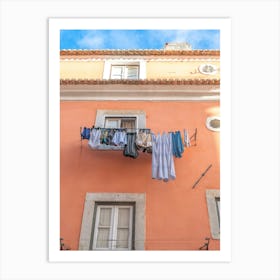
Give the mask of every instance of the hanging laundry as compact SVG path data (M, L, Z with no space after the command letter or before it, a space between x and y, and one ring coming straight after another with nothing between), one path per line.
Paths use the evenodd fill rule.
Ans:
M123 146L127 144L127 136L125 131L116 131L114 134L114 135L112 139L112 143L117 146Z
M105 129L102 129L101 131L100 138L100 142L101 144L105 144L107 145L109 144L108 133L109 131Z
M113 141L112 140L114 136L115 132L115 130L111 129L109 129L107 136L107 145L114 145Z
M190 147L191 145L191 143L188 132L185 128L184 130L184 146L186 147Z
M124 148L123 155L126 156L134 158L134 159L138 157L138 153L135 141L136 141L136 133L134 132L131 132L127 133L127 143Z
M148 130L139 130L139 131L136 138L136 143L137 149L144 152L146 151L150 153L152 152L152 135L150 131Z
M101 143L100 142L101 130L97 129L92 129L90 135L89 141L88 142L88 146L93 149L95 149L100 146Z
M166 182L172 179L172 180L176 178L174 163L173 157L172 144L172 134L170 133L166 134L165 131L162 135L158 134L157 136L153 135L152 136L152 178L162 180Z
M88 141L90 137L91 129L90 128L84 127L82 131L81 136L82 139L87 139Z
M171 132L172 138L172 143L173 155L178 158L181 158L183 153L184 149L183 145L180 131L175 131L177 132Z

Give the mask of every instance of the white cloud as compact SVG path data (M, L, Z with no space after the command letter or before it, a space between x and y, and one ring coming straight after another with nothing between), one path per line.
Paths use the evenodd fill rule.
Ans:
M123 30L93 30L82 33L84 34L77 42L78 48L91 49L128 49L151 48L162 49L167 42L186 42L190 44L193 49L202 48L219 48L219 33L215 33L204 30L146 30L145 33L134 30L127 31Z
M104 44L104 39L102 36L98 36L95 32L88 32L83 38L77 41L77 45L81 48L89 48L96 49L103 48Z

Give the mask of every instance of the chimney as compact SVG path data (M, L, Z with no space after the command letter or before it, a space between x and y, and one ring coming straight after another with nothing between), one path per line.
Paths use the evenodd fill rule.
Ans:
M171 42L169 43L165 43L164 50L192 50L192 49L191 45L185 42Z

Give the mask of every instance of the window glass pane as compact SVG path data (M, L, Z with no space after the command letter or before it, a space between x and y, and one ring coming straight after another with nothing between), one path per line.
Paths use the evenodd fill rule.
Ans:
M123 66L112 66L111 71L111 79L122 79L123 77Z
M128 228L129 227L130 219L130 208L119 208L118 213L118 228L124 227Z
M215 199L217 211L217 215L219 224L220 226L220 198L216 197Z
M220 211L220 199L218 199L216 200L218 211L219 213Z
M110 208L101 208L100 211L99 226L98 224L99 228L101 226L110 226L111 222L111 217L112 209Z
M126 248L130 247L128 246L129 242L128 244L129 234L129 229L118 229L117 232L117 242L116 247L119 248Z
M105 121L105 127L108 128L119 128L120 123L120 119L110 119L106 118Z
M97 248L109 248L109 237L110 229L108 228L102 228L98 230L97 240L96 245Z

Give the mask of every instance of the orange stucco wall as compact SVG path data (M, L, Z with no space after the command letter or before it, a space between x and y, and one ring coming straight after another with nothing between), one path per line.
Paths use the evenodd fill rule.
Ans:
M78 249L80 231L86 192L93 192L146 193L146 223L145 250L196 250L203 245L206 237L211 237L205 193L206 189L220 189L219 140L219 133L208 130L204 124L208 116L219 115L219 102L158 102L140 101L136 102L122 101L117 102L107 101L61 101L61 154L60 180L61 184L61 224L60 233L66 243L73 251ZM175 158L176 179L167 183L151 178L151 171L152 159L150 154L140 153L137 159L128 158L123 156L121 151L95 151L88 148L86 139L81 142L79 133L81 125L91 127L94 123L97 109L132 110L144 110L146 114L146 126L156 133L187 129L191 130L198 129L197 146L186 149L180 159ZM211 163L212 167L193 190L192 186ZM218 251L220 244L219 240L211 240L209 249Z

